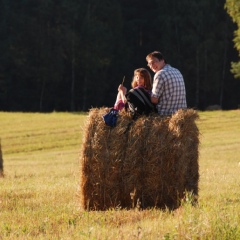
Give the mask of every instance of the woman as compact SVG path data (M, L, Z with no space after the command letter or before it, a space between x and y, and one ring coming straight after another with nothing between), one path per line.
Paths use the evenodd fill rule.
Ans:
M151 99L150 98L150 97L152 86L152 79L150 74L149 71L144 68L139 68L135 70L134 69L134 74L133 79L131 84L133 91L134 89L138 89L140 88L143 92L147 93L147 98ZM127 101L128 101L127 98L130 94L131 90L127 93L127 88L122 85L124 84L120 84L118 88L118 93L115 104L114 105L114 109L119 110L123 110L121 109L125 108Z

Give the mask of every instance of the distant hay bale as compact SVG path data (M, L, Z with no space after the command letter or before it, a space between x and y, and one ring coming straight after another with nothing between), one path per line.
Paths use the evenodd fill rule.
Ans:
M1 142L1 138L0 141L0 177L3 177L4 176L3 167L3 160L2 151Z
M89 115L84 131L83 143L80 161L80 205L82 210L103 210L120 207L128 209L139 205L143 208L153 207L162 208L167 207L173 209L178 207L181 199L183 199L186 191L192 192L196 198L198 194L199 169L198 160L199 132L195 122L198 117L197 111L191 109L185 110L180 110L171 117L162 117L156 114L147 117L143 116L134 121L131 118L127 113L123 112L118 116L117 126L113 128L105 125L101 116L110 109L104 108L95 108L90 110Z

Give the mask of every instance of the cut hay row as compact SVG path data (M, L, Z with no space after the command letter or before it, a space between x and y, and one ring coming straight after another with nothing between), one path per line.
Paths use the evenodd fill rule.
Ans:
M105 125L102 116L109 110L105 108L95 108L90 110L89 115L84 131L84 136L81 156L80 159L80 205L83 210L105 210L111 208L130 208L138 206L143 208L152 207L156 207L163 208L167 207L172 209L178 207L183 196L186 190L192 192L196 197L198 194L198 183L199 177L198 156L199 134L195 121L198 117L197 112L191 109L185 110L180 110L171 117L167 117L163 118L156 114L148 117L144 116L133 121L127 113L123 112L118 116L117 126L113 128Z

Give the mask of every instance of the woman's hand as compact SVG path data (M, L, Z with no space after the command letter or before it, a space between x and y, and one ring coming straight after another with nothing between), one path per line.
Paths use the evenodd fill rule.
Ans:
M118 91L123 93L125 95L127 91L127 88L122 85L121 83L118 88Z

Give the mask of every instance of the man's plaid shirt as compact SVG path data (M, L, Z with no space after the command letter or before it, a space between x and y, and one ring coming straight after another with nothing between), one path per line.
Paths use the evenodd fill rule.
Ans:
M159 114L165 116L174 114L177 110L181 109L185 109L187 108L186 97L185 85L183 77L179 70L170 66L169 64L166 64L163 69L162 69L155 74L153 83L152 96L158 98L159 100L158 104L157 105L157 109Z

